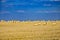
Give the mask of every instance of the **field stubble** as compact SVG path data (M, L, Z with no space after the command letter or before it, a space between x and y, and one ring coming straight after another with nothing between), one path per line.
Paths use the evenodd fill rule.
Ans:
M51 21L46 21L48 22L42 21L43 22L37 21L33 21L35 22L0 22L0 40L60 40L60 21L53 21L55 22Z

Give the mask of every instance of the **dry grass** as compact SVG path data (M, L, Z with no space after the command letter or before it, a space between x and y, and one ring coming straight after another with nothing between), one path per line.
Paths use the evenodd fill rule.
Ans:
M0 40L60 40L60 21L28 21L22 22L16 21L12 22L14 21L5 22L7 21L1 21L0 24Z

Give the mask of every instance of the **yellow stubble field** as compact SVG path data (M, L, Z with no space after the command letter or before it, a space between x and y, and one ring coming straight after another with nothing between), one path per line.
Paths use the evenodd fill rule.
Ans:
M0 24L0 40L60 40L60 21L1 21Z

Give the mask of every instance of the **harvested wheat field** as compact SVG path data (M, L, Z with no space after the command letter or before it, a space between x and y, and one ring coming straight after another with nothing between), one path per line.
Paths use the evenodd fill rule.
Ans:
M0 40L60 40L60 21L0 21Z

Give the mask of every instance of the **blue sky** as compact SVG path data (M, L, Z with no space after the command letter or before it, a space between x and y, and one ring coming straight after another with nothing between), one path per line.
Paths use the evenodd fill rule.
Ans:
M60 0L0 0L0 20L60 20Z

